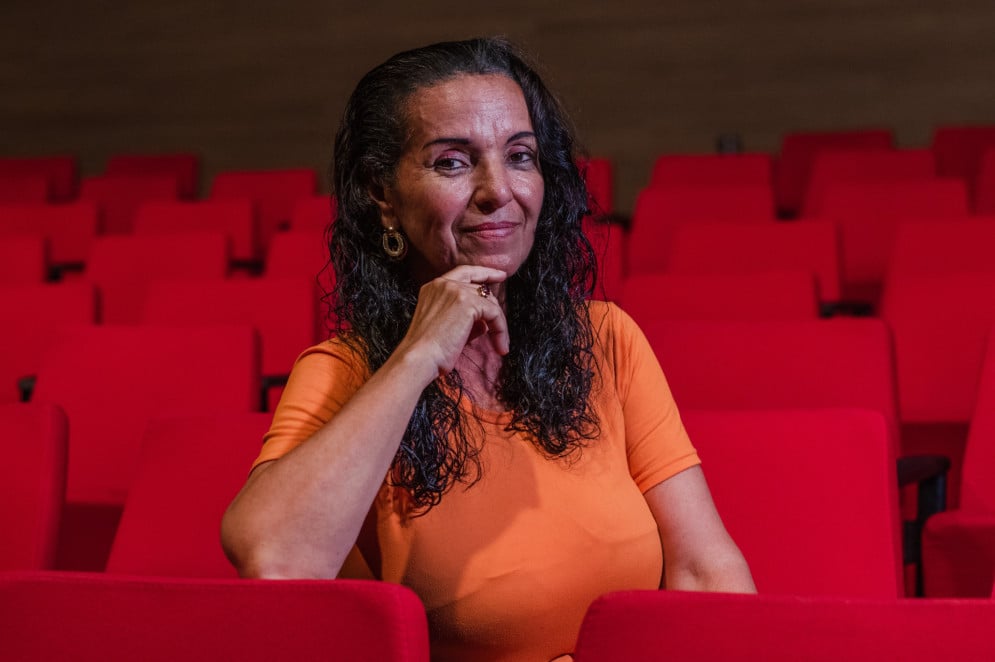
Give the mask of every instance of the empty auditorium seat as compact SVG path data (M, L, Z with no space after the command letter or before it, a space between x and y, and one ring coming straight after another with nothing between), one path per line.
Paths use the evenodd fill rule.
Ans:
M106 234L130 234L133 230L136 212L142 204L153 201L177 200L179 195L179 178L174 175L103 175L84 178L80 190L80 199L95 203L100 211L102 232Z
M64 501L66 484L68 427L65 414L57 407L50 405L17 403L0 405L0 427L3 431L5 444L5 461L0 464L0 520L4 541L0 548L0 571L19 570L42 570L54 568L60 519Z
M258 229L258 219L252 202L247 199L232 199L191 202L151 202L141 205L137 212L134 227L134 235L168 234L198 232L222 233L229 238L231 246L231 258L242 263L250 263L260 260Z
M783 214L796 215L801 209L811 174L812 165L817 155L825 149L884 149L891 148L894 142L892 131L884 129L868 129L863 130L829 131L801 131L786 134L783 138L775 170L775 190L778 208Z
M837 223L840 232L844 290L844 298L877 302L893 246L897 228L906 221L918 219L963 217L969 214L967 191L962 181L951 179L933 179L916 181L866 182L838 182L827 185L818 217Z
M995 248L995 218L954 216L935 220L912 220L904 222L898 227L888 266L888 275L894 277L900 274L921 276L940 275L961 272L995 272L995 262L992 258L992 253Z
M263 413L245 413L163 418L153 418L143 432L138 466L125 501L124 510L107 564L107 573L187 577L236 577L236 571L224 555L219 540L219 527L223 513L246 480L247 469L258 454L262 439L269 427L271 416ZM179 480L183 490L175 489Z
M768 410L764 411L697 411L684 409L681 416L698 452L719 514L750 566L758 590L765 593L886 598L901 595L901 557L895 451L889 436L889 425L880 412L858 409Z
M973 208L976 214L984 214L995 215L995 144L984 153L977 177L974 182L974 189Z
M19 235L0 237L0 285L25 284L37 284L45 282L48 276L49 266L49 249L47 240L41 236Z
M87 258L92 240L99 233L98 213L96 205L91 202L76 202L65 204L0 205L0 236L19 235L31 235L45 237L49 243L49 259L53 265L82 265Z
M892 438L897 449L898 422L891 337L886 325L879 319L838 318L812 321L653 321L642 327L666 375L676 401L681 408L702 409L862 408L880 412L888 422Z
M776 270L804 270L816 276L821 301L835 301L840 299L840 259L837 228L831 222L811 221L803 223L759 223L753 224L700 222L682 224L675 230L666 261L667 272L687 274L734 274Z
M220 173L214 178L210 193L211 199L236 198L249 198L256 204L259 215L261 245L264 252L268 249L275 233L289 228L294 206L299 199L317 194L317 177L315 172L308 168L293 169L260 171L233 171Z
M34 176L26 175L22 176L6 175L0 175L0 204L40 204L45 203L50 199L51 183L48 178L41 176Z
M314 195L298 199L294 204L290 222L290 230L319 230L324 231L329 228L337 212L337 206L335 197L326 195Z
M322 339L327 320L318 317L319 295L313 279L302 276L281 278L269 276L260 278L171 281L163 280L150 284L142 317L143 323L162 324L203 324L218 323L249 324L259 332L261 345L261 370L269 385L284 383L296 359L303 350Z
M140 320L149 285L156 280L222 278L228 274L230 250L228 238L220 233L197 232L179 234L99 237L94 241L84 275L87 281L97 285L100 293L100 314L102 322L116 324L136 323Z
M929 150L867 149L835 150L822 150L815 158L804 199L802 212L805 217L822 216L830 186L846 183L893 182L918 182L937 178L934 158Z
M68 201L74 198L77 192L78 168L76 157L68 155L56 155L44 157L8 157L0 158L0 179L8 176L19 177L33 177L40 176L46 178L49 182L51 200L55 202L62 201Z
M588 190L588 204L591 214L595 217L612 214L614 210L614 165L612 161L603 157L590 157L581 160L578 164Z
M989 148L995 147L995 125L967 125L963 126L950 125L935 127L930 147L935 157L938 175L946 177L957 177L972 185L978 174L983 153Z
M627 242L626 270L628 274L663 270L675 229L682 223L705 221L726 221L746 223L774 221L773 202L769 188L761 186L740 186L735 187L693 187L660 189L648 188L641 191L637 198Z
M193 153L175 153L171 154L119 154L111 156L108 160L105 169L105 175L166 175L175 176L178 180L180 197L186 199L195 199L198 195L200 171L200 157Z
M663 591L636 591L607 594L592 603L584 619L574 657L575 662L597 662L613 660L652 660L656 659L791 662L802 660L813 662L901 660L905 662L931 662L937 660L980 660L995 657L995 641L990 634L995 624L995 600L924 600L856 599Z
M211 662L225 659L246 661L339 659L361 661L429 662L428 628L424 608L415 594L403 586L382 582L346 580L341 581L141 578L89 573L13 573L0 577L0 616L4 623L4 657L13 660L73 660L81 662L120 660Z
M92 285L81 282L37 284L17 286L0 286L0 402L14 402L20 399L19 381L36 375L44 352L59 339L66 326L96 323L96 295Z
M991 478L995 472L995 344L989 341L982 369L980 385L964 453L958 508L936 514L927 521L923 534L923 560L926 595L930 597L985 597L990 594L995 575L995 487Z
M738 153L736 154L664 154L655 159L649 183L650 188L733 186L749 186L772 187L772 163L770 155L763 153Z
M812 274L804 271L761 271L738 274L693 274L657 273L632 275L624 280L618 303L640 325L656 320L815 320L819 315L819 305L815 280Z
M273 277L304 276L317 282L322 293L331 292L334 285L334 271L330 263L328 243L324 232L317 230L297 230L276 234L265 259L264 275Z
M61 405L69 417L71 435L67 504L60 541L59 568L101 570L104 566L116 524L136 467L141 435L150 417L158 415L235 412L249 412L257 408L259 387L258 342L255 331L246 326L165 327L104 325L78 328L66 333L42 358L32 401Z

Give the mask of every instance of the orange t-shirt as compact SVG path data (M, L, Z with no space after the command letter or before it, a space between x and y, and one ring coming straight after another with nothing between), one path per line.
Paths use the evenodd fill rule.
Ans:
M469 488L460 484L444 495L440 504L419 517L409 517L404 490L383 485L366 520L377 549L365 555L375 577L410 586L424 602L429 620L434 660L548 660L572 651L583 615L593 598L612 590L659 588L662 577L662 552L657 526L642 494L654 485L700 462L681 422L666 380L646 339L630 317L613 305L593 301L590 305L599 375L591 395L600 423L601 437L566 458L548 459L520 434L504 431L511 415L464 406L479 418L485 437L480 458L483 478ZM256 464L283 456L331 419L366 379L368 371L342 343L332 340L307 350L295 365Z

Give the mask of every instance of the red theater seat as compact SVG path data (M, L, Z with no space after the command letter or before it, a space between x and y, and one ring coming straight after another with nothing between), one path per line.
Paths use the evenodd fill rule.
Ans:
M38 284L42 283L48 278L49 262L49 247L46 239L39 236L20 235L0 237L0 285L15 285Z
M138 466L126 499L124 509L107 564L107 573L186 577L236 577L236 572L225 556L220 546L219 527L224 511L243 485L271 421L271 414L246 413L151 419L143 434ZM183 490L175 489L179 481Z
M965 448L959 502L959 508L936 514L927 521L923 534L923 559L925 594L930 597L986 597L995 578L995 485L992 480L995 469L995 346L990 342L987 349L976 403Z
M142 660L146 662L214 662L218 660L263 661L340 659L361 662L429 662L428 631L424 608L412 590L384 582L339 580L335 581L141 578L87 573L14 573L0 577L0 617L4 624L4 656L12 660L73 660L79 662L104 662L108 660Z
M294 204L290 222L290 231L303 230L307 231L316 230L324 231L329 228L337 212L337 204L334 196L322 195L314 195L298 199Z
M0 286L0 402L14 402L20 399L19 379L36 376L44 352L57 341L67 326L96 323L96 294L92 285L81 282Z
M946 177L957 177L971 185L977 177L983 153L988 149L995 146L995 125L977 125L975 126L940 126L935 128L932 139L931 148L935 158L938 175Z
M763 153L738 153L736 154L663 154L655 160L649 185L651 188L733 186L749 186L772 187L772 163L770 155Z
M102 232L106 234L130 234L134 227L134 219L138 209L142 204L153 201L177 200L179 193L179 179L174 175L103 175L85 178L81 184L80 199L95 203L100 211Z
M974 196L973 205L975 213L995 215L995 145L986 151L982 159L980 169L974 184Z
M837 182L825 186L819 217L833 222L839 227L845 291L844 298L877 301L891 255L897 230L905 222L918 219L966 217L969 212L967 192L963 182L951 179L878 182Z
M51 183L48 178L41 176L34 176L26 175L22 176L6 175L0 175L0 204L39 204L46 203L50 199Z
M891 130L881 129L815 132L803 131L786 134L783 138L775 170L775 189L778 208L786 214L793 215L800 211L809 183L813 162L819 153L827 149L887 149L893 147L894 140Z
M264 253L268 250L274 234L289 228L294 207L299 199L315 195L317 191L317 175L311 168L258 171L235 171L219 173L213 181L210 194L211 199L245 198L250 199L256 204L259 215L261 247Z
M0 464L0 528L3 532L4 541L0 548L0 571L15 570L41 570L54 568L60 519L64 501L66 484L68 424L65 414L57 407L49 405L19 403L0 405L0 423L5 439L5 461Z
M657 320L814 320L820 314L815 280L811 274L803 271L773 271L737 274L685 274L659 273L634 275L624 281L618 302L640 325Z
M962 272L995 272L995 261L992 257L995 246L995 218L955 216L955 217L933 220L916 220L903 223L898 228L889 263L888 277L941 275Z
M260 259L257 216L251 201L247 199L233 199L192 202L152 202L143 204L137 211L134 229L135 235L154 235L199 232L221 233L228 237L231 245L231 259L244 262L252 262Z
M770 189L762 186L740 186L736 187L692 187L659 189L649 188L642 190L637 198L627 242L627 270L629 274L664 270L666 257L676 228L683 223L705 221L727 221L745 223L774 221L774 210Z
M330 292L334 286L334 271L330 265L328 243L323 231L316 230L282 232L275 236L265 260L264 275L274 277L301 276L309 278L318 283L321 293Z
M49 241L49 258L53 265L81 265L86 261L93 238L98 234L99 228L97 206L91 202L77 202L66 204L0 205L0 236L21 235L41 236Z
M94 242L84 275L87 280L98 287L100 294L101 319L104 323L121 324L137 323L141 318L145 298L150 284L156 280L223 278L228 274L230 249L228 238L220 233L197 232L182 234L98 237Z
M620 295L625 273L625 249L626 237L623 228L617 224L598 221L589 216L583 220L583 230L595 253L597 261L597 280L593 297L598 300L615 301Z
M811 662L879 662L886 659L907 662L932 662L936 660L982 660L995 658L995 638L990 637L995 624L995 600L935 600L851 599L663 591L609 593L594 601L584 619L574 657L575 662L654 659L789 662L804 660Z
M105 174L112 175L169 175L177 178L179 186L179 197L186 199L195 199L198 194L200 170L200 159L197 154L189 153L177 153L173 154L121 154L110 156L105 169Z
M813 217L822 216L831 186L846 183L898 182L920 182L937 178L936 168L932 153L927 150L869 149L854 149L850 150L823 150L815 158L803 206L803 216Z
M672 273L691 274L742 274L781 270L802 270L814 275L818 281L820 300L835 301L840 298L840 259L837 229L831 222L812 221L803 223L684 223L676 229L666 262L667 270Z
M259 388L258 343L254 330L244 326L165 327L105 325L79 328L65 334L42 358L32 401L59 404L69 416L71 434L67 505L60 542L59 567L69 569L102 570L120 513L137 465L139 442L148 420L153 416L205 413L248 412L257 408Z
M50 201L57 202L69 201L75 197L77 191L78 169L76 157L68 155L58 155L45 157L12 157L0 158L0 178L11 177L43 177L49 181Z
M743 411L697 411L684 409L681 416L700 456L715 504L729 532L749 563L758 590L765 593L884 598L898 598L902 590L896 459L887 421L878 411L835 409Z

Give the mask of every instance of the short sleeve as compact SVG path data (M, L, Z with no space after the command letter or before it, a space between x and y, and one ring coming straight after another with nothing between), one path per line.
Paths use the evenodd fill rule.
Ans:
M272 424L264 438L261 452L253 464L253 468L264 462L280 458L305 441L336 415L367 378L368 371L364 362L340 340L334 339L308 349L296 361L275 412Z
M631 476L641 491L645 492L666 479L700 462L696 451L688 437L664 374L648 341L638 325L624 311L610 303L607 315L611 332L611 341L617 393L622 404L626 439L626 450Z

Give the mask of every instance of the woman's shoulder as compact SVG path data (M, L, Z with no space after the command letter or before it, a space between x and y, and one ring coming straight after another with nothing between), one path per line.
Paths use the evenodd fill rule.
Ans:
M305 349L295 361L293 373L322 373L335 372L348 374L350 378L361 382L368 378L369 374L368 364L362 351L356 344L341 336L334 336L329 339Z
M593 334L597 340L604 344L611 344L628 335L636 328L636 324L627 313L614 303L596 300L591 300L586 303Z

